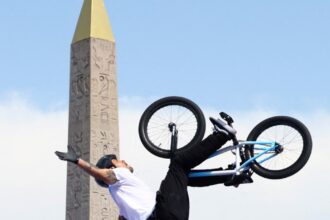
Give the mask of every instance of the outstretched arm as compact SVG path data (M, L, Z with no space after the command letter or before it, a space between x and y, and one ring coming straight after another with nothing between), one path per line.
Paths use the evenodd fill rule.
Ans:
M112 169L101 169L92 164L81 159L78 159L77 165L90 175L97 179L99 179L108 184L113 184L118 181L116 177L115 174Z
M90 163L83 160L77 156L77 155L71 146L68 146L68 152L60 152L56 151L55 153L59 158L59 159L70 162L76 164L86 172L90 175L97 179L101 180L107 184L113 184L118 181L117 180L115 175L112 169L101 169Z

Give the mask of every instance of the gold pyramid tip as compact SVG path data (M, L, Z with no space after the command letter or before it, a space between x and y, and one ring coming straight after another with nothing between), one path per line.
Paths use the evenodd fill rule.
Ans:
M114 37L105 6L104 0L84 0L84 3L80 13L80 16L76 28L72 43L75 43L82 40L87 39L92 37L111 41L115 41Z

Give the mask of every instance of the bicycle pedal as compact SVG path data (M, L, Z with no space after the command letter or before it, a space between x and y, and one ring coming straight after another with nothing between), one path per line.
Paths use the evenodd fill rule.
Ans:
M242 177L241 184L249 183L253 183L253 180L251 176L247 173L245 174L243 174Z
M233 186L237 187L241 184L253 183L253 180L250 175L246 174L242 174L237 176L234 175L231 179L224 183L225 186Z
M227 169L228 170L232 170L236 168L236 165L234 164L228 164Z
M250 177L248 177L244 179L241 184L252 183L254 182L252 178Z

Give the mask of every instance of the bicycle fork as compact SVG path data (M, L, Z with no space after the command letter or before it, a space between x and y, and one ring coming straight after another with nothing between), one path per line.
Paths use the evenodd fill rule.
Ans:
M171 159L174 153L177 149L178 133L178 132L176 128L176 124L171 122L168 126L171 133L171 138L170 155Z

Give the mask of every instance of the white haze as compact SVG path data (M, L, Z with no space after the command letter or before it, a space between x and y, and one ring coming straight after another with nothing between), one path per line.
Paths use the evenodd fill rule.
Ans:
M54 219L52 220L64 219L65 202L66 164L55 157L54 150L66 150L68 117L66 110L49 112L44 112L29 104L29 102L21 98L14 97L0 103L0 165L2 174L0 192L0 219L20 219L35 220ZM290 115L298 118L306 124L312 133L314 144L312 155L306 167L299 173L289 178L281 180L269 180L253 175L254 183L241 186L237 188L220 185L203 188L189 188L191 205L190 220L211 219L253 220L264 218L271 220L285 219L320 220L330 219L330 191L328 187L330 183L330 178L328 160L330 153L329 138L330 111L318 110L310 113L294 112ZM151 99L132 98L121 98L120 111L120 135L121 157L133 165L138 176L150 185L153 190L157 190L160 182L167 171L168 161L154 156L145 150L139 140L137 129L139 118L146 106L150 103ZM257 111L239 111L230 113L235 119L235 125L239 133L239 138L244 139L255 124L263 119L277 113L259 110ZM206 116L218 116L215 109L203 109ZM217 164L215 160L208 165Z

